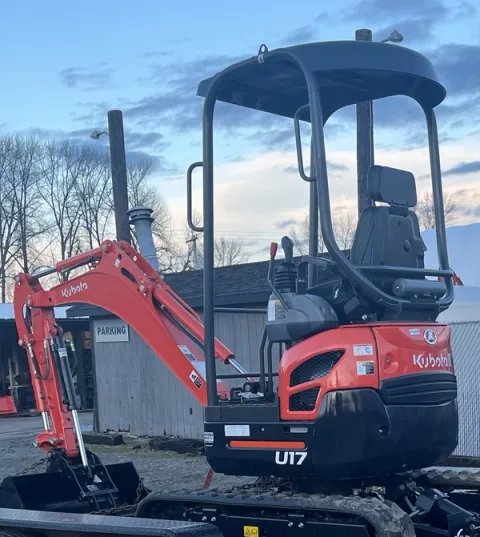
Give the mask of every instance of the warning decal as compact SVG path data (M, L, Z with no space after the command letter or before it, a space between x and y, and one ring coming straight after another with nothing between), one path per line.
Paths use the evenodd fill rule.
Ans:
M259 537L259 528L255 526L244 526L244 537Z
M194 370L190 374L189 378L190 378L197 388L201 388L202 384L203 384L201 379Z
M366 375L371 375L375 374L375 370L374 363L373 361L357 361L357 375L361 376Z
M353 345L353 354L356 356L373 356L374 354L373 345Z

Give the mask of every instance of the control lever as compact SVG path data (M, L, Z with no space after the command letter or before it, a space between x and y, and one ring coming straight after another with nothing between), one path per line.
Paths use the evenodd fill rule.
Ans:
M276 297L277 297L287 312L289 308L285 300L281 294L275 286L273 282L273 275L274 263L276 255L278 248L278 243L272 241L270 248L270 258L268 274L268 283ZM285 251L284 245L284 241L282 238L282 247ZM292 257L293 255L293 242L292 244ZM288 237L284 237L288 242ZM288 251L288 244L286 247Z
M284 236L281 241L281 245L284 252L285 260L286 261L284 262L293 263L293 250L294 244L292 240L288 237Z

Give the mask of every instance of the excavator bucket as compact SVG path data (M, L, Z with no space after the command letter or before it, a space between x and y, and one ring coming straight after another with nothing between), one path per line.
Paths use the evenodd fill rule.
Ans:
M131 462L106 465L101 464L92 468L74 468L64 465L59 469L36 474L13 476L5 478L0 487L0 507L7 508L54 512L118 514L120 515L133 514L137 503L147 495L147 491L144 487L134 466Z

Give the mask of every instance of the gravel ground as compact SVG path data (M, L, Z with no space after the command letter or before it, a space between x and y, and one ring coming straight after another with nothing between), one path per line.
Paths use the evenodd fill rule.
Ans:
M187 488L197 488L202 487L209 468L204 457L200 456L181 455L173 453L160 451L154 451L148 448L147 440L124 437L125 445L113 447L97 445L88 447L97 454L105 464L132 461L135 465L139 474L144 478L146 486L154 490L160 490L164 487L169 488L176 485ZM9 475L15 475L31 465L42 459L42 452L32 445L33 438L0 438L0 480ZM238 478L214 474L211 487L222 487L251 482L253 478ZM44 471L45 465L41 464L34 472Z

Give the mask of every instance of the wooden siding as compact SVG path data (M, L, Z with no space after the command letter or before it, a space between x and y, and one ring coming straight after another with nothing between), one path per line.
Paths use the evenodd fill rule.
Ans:
M141 338L130 327L130 342L95 343L95 360L98 406L98 427L100 431L128 431L134 434L154 436L166 434L189 438L203 438L203 410L201 406L180 382L158 358ZM216 337L235 353L237 360L249 371L259 371L259 349L265 318L263 314L246 314L218 313L216 317ZM230 366L224 366L219 363L216 368L219 374L237 372ZM239 380L227 382L232 386L241 384ZM94 333L97 320L92 318Z

